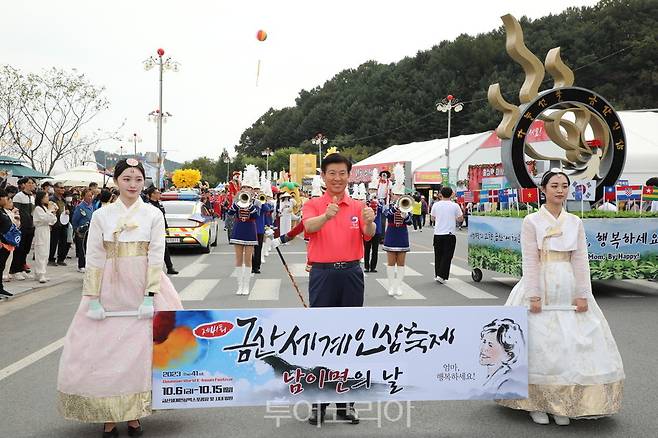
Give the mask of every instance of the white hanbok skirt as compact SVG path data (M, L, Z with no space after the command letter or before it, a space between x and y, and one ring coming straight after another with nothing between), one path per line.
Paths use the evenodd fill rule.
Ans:
M511 408L529 411L538 411L575 418L580 417L596 417L614 414L621 408L624 374L622 360L608 324L592 294L587 297L589 311L580 313L562 310L543 310L539 313L528 313L528 328L529 398L520 400L498 400L500 404ZM540 285L543 306L571 306L575 297L575 280L571 263L566 261L542 263ZM505 305L529 307L523 279L513 289Z

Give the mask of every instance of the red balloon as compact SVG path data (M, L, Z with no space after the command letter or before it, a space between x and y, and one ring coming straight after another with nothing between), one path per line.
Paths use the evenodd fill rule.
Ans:
M164 49L160 48L157 50L157 54L161 57L163 56L165 52Z
M453 95L448 95L447 98L450 102L451 101L453 100Z
M267 38L267 33L263 30L259 30L257 33L256 38L257 36L258 41L265 41Z

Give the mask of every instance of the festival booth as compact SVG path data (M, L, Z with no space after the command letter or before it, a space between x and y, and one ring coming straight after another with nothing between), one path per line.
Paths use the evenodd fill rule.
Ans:
M618 115L604 98L593 91L573 86L574 75L559 58L559 49L552 49L546 59L546 71L555 78L554 88L538 91L544 69L534 71L535 89L526 85L533 77L526 69L526 81L519 94L521 105L516 106L505 101L498 83L489 87L488 98L491 105L504 114L495 134L489 137L472 155L480 162L500 163L471 168L469 184L468 201L462 196L462 201L498 203L504 194L509 204L516 200L517 210L495 211L488 214L471 216L468 225L468 259L474 282L482 280L482 269L518 276L522 275L521 229L524 214L518 210L518 201L538 206L540 199L537 183L538 175L556 167L567 173L571 181L570 197L573 201L568 207L579 205L587 241L591 278L595 280L620 279L658 279L658 213L586 211L599 200L646 202L658 199L658 187L643 187L644 180L656 175L657 152L649 134L658 124L658 115L651 112L625 112ZM500 178L504 175L505 183L498 187L485 187L485 178ZM519 35L511 36L518 29L508 28L508 50L511 41L524 41ZM528 192L536 194L530 199L525 197ZM508 185L519 190L504 188Z

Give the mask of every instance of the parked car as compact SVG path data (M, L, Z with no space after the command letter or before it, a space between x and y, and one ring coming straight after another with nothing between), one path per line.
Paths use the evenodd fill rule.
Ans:
M165 209L168 227L166 231L166 241L169 246L174 247L200 247L204 253L210 252L210 247L217 245L218 234L220 229L218 219L214 216L213 212L209 212L201 202L197 200L163 200L162 203Z

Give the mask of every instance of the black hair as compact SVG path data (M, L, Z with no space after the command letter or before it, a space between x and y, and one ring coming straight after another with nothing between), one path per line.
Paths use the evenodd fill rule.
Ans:
M8 193L4 189L0 188L0 198L7 197L8 197Z
M335 164L342 163L346 164L348 173L351 172L352 164L350 160L345 156L338 153L333 153L328 155L322 160L321 165L321 169L323 173L326 172L326 168L331 164Z
M18 193L18 188L15 186L7 186L6 188L6 192L7 196L12 196Z
M98 187L98 183L96 182L92 182L94 181L90 182L88 187L90 188L94 187Z
M42 190L37 190L35 196L35 206L42 206L43 204L41 201L44 196L48 196L48 194L47 192Z
M153 185L151 186L145 190L145 194L149 197L150 200L150 196L156 191L159 191L159 189Z
M129 158L127 159L123 159L117 162L114 169L114 174L113 176L115 180L118 179L121 174L126 170L130 168L135 168L139 170L145 179L145 171L143 166L140 162L133 158ZM127 162L131 160L131 164ZM136 164L132 164L133 163L138 163Z
M658 177L651 177L646 181L645 185L650 186L654 186L654 187L658 186Z
M44 188L48 186L52 186L52 183L49 181L45 181L41 184L41 188Z
M101 203L106 203L110 201L112 194L109 189L102 189L99 195L99 199Z
M560 170L555 169L555 170L552 169L546 172L545 172L541 179L540 186L545 188L552 177L556 175L562 175L567 179L567 183L570 184L570 179L568 175L562 171Z
M453 193L453 192L452 188L445 186L443 186L440 191L442 197L447 199L451 197Z
M18 179L17 183L18 185L22 185L28 182L30 178L26 177L21 177L23 178Z

